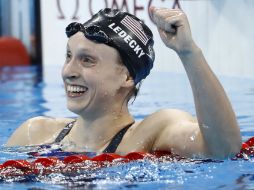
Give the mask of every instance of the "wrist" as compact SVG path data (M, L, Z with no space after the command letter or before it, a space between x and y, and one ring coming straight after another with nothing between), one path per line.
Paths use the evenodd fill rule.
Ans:
M177 52L177 53L180 58L183 57L188 57L196 54L201 52L201 50L194 42L192 43L187 47L182 50L178 51Z
M201 49L197 46L193 46L192 48L187 51L179 53L178 54L179 57L184 66L191 65L193 66L193 64L200 63L203 58L203 54Z

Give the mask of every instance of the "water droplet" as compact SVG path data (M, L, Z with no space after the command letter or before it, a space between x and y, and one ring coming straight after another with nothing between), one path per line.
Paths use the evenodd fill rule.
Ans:
M194 135L190 137L190 140L193 141L195 140L195 136Z
M210 127L204 124L203 124L200 126L206 129L208 129Z

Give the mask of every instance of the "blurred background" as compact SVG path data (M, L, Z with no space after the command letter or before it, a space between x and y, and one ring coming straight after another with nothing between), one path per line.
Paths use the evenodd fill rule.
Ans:
M54 67L60 67L64 63L65 51L67 39L65 35L65 27L71 22L79 22L83 23L99 10L106 7L118 8L132 13L144 20L151 28L154 32L156 57L156 60L153 71L185 72L176 54L165 47L158 36L157 31L148 14L148 7L152 5L157 7L180 8L184 10L188 16L192 31L193 37L196 42L201 48L207 59L209 64L215 72L220 75L226 75L250 78L254 78L254 66L253 62L254 58L254 25L251 24L254 17L254 0L0 0L0 66L25 65L35 65L42 67L44 80L50 80L51 73L46 71ZM60 80L60 73L55 76Z
M0 0L0 62L0 66L30 65L41 65L42 61L41 52L42 54L41 41L40 4L40 1L34 0Z

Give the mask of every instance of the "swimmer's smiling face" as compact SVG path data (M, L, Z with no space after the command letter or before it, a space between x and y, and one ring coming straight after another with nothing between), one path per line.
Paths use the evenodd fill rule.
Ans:
M69 110L80 115L89 115L89 113L95 116L96 114L101 114L109 108L117 104L122 97L122 89L128 87L126 83L129 74L127 69L124 65L120 64L118 51L113 48L104 44L96 43L86 38L83 33L79 32L69 38L66 53L66 60L62 70L62 76L65 86L67 97L67 106Z

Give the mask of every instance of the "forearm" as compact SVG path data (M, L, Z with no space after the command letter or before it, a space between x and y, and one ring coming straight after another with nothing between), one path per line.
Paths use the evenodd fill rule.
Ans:
M223 88L218 80L208 65L200 49L196 47L193 47L191 52L186 52L178 55L182 62L187 73L193 92L198 122L199 122L200 130L203 136L208 150L211 154L220 155L234 153L239 151L241 144L241 139L240 132L233 109L225 93Z

